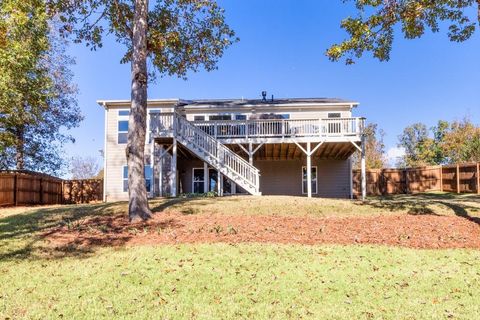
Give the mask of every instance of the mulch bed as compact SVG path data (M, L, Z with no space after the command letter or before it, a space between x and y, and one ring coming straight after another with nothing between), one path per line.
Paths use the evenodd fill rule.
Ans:
M480 221L454 216L420 215L395 215L360 217L331 217L321 218L286 216L203 215L187 215L179 213L159 213L146 223L130 224L125 216L104 216L83 220L74 225L57 227L43 234L44 238L57 248L73 246L77 247L169 244L190 243L239 243L252 242L261 243L304 244L308 245L321 244L373 244L420 248L480 248Z

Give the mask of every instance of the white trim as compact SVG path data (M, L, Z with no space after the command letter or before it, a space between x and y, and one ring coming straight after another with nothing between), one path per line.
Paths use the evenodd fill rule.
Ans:
M107 171L107 153L108 155L107 148L107 136L108 116L108 111L106 107L104 105L104 140L103 161L103 169L104 173L103 180L103 202L106 202L107 198L107 176L108 178Z
M311 166L312 170L312 172L315 167L316 175L314 176L316 176L314 180L312 176L312 182L315 181L315 191L314 193L312 189L312 194L318 194L318 166ZM307 166L302 166L301 172L302 188L302 194L307 194L307 193L304 189L304 188L303 169L305 168L306 170Z

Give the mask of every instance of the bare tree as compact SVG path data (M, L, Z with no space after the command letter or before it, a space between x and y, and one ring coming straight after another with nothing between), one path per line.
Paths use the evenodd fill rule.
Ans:
M91 179L96 178L100 171L100 167L97 161L94 157L86 157L76 156L71 159L70 164L70 171L72 179Z

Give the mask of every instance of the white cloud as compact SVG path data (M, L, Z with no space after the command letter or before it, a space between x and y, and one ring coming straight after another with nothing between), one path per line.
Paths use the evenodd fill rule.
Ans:
M405 148L393 147L387 151L386 155L389 166L395 166L400 159L405 155Z

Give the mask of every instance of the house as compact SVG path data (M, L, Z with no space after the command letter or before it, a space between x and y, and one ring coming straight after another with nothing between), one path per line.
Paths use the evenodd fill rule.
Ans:
M296 196L352 198L352 172L351 155L357 150L362 151L364 118L352 117L352 110L357 107L358 102L323 98L285 99L267 99L265 92L262 99L242 99L194 100L168 99L148 100L147 134L145 154L145 174L147 191L150 197L171 196L187 193L204 193L213 191L221 195L247 194L258 195L292 195ZM125 151L127 139L130 101L97 101L105 110L105 158L104 201L124 200L128 198L128 172ZM363 196L365 191L365 173L362 177Z

